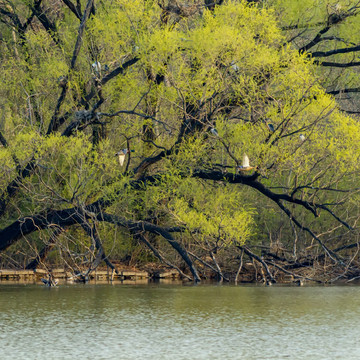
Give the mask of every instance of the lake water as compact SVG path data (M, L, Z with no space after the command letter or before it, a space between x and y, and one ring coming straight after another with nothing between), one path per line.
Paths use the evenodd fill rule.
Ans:
M0 359L137 359L340 359L360 359L360 287L260 287L199 285L201 286L143 285L64 285L51 289L38 285L0 285Z

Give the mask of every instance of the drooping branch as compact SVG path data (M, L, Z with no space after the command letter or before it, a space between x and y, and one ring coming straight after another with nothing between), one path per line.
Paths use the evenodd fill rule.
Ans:
M235 174L225 173L218 171L207 171L198 169L194 171L192 177L199 178L208 180L221 181L225 181L234 184L243 184L251 187L255 189L264 195L268 198L276 202L281 200L299 205L300 205L317 217L318 215L315 208L314 204L297 198L294 198L287 194L280 194L272 192L269 188L265 187L262 183L257 180L260 174L256 173L249 175Z
M131 232L136 231L147 231L162 236L179 254L188 266L196 282L201 281L198 273L185 248L182 247L180 243L176 241L167 229L150 223L145 221L136 221L128 220L124 218L102 212L100 206L100 202L96 202L84 208L75 208L60 210L53 210L46 213L25 217L17 220L7 227L0 231L0 252L13 244L22 237L34 232L56 225L61 227L84 223L84 218L96 218L97 221L104 221L126 228Z
M81 21L82 17L81 19L81 12L77 11L80 10L69 0L62 0L65 5L74 13L77 18Z
M257 180L257 174L246 176L248 175L232 174L227 174L217 171L210 171L198 170L193 172L193 177L195 177L210 180L222 181L226 180L230 183L241 183L249 186L259 191L268 198L276 203L279 207L299 228L308 233L317 241L328 255L331 258L336 261L341 261L336 254L325 246L319 238L307 227L301 224L294 216L290 210L283 205L282 201L299 205L314 214L315 217L319 216L316 210L319 205L305 201L300 199L294 198L286 194L278 194L274 193ZM340 222L350 228L352 228L346 222L342 221ZM331 212L328 212L332 215L335 215ZM334 217L338 220L340 218Z
M191 281L192 279L187 275L180 270L177 266L173 264L163 257L160 253L146 238L142 233L134 233L134 237L145 244L161 262L165 264L169 267L175 269L179 273L181 277L185 278Z
M221 271L220 271L210 264L202 259L198 256L192 252L189 251L189 254L195 259L205 266L212 270L215 274L217 274L219 278L226 280L224 281L228 281L230 280L225 277L224 277Z
M110 214L102 213L97 218L120 226L127 227L131 232L138 231L148 231L161 236L176 250L185 262L189 268L193 276L194 282L200 282L200 278L196 269L185 248L182 247L180 243L176 241L170 233L166 229L150 223L144 221L140 221L136 222L127 220Z
M276 281L272 274L271 273L269 268L265 261L261 258L252 252L246 246L236 245L239 249L245 251L243 252L251 258L252 258L256 260L263 265L267 274L269 278L272 283L276 283Z
M318 242L325 252L330 258L336 262L341 262L341 261L338 256L323 243L318 236L316 236L312 230L305 226L300 223L294 216L289 209L288 209L279 201L276 202L280 208L289 218L297 227L306 232L314 239Z
M339 217L330 209L324 203L322 206L320 203L317 207L322 209L326 211L332 215L335 219L346 227L350 230L354 230L354 228L350 226L347 222L344 221Z
M56 241L56 240L61 233L63 233L64 229L60 227L56 227L52 234L51 234L50 238L48 242L45 246L39 253L36 257L36 258L26 265L25 269L29 270L33 270L37 268L46 258L50 251L54 248Z
M119 273L115 266L112 264L106 255L100 238L95 223L93 227L91 227L87 218L83 216L84 220L81 224L82 227L94 243L97 250L99 256L97 256L98 260L97 259L97 264L93 264L88 268L92 270L87 273L88 276L98 265L99 265L101 260L105 262L107 266L108 266L118 274ZM89 214L92 218L93 216L92 212Z
M97 253L94 260L90 263L87 271L83 277L85 279L87 279L91 272L95 270L100 264L103 259L106 258L105 255L103 247L99 236L95 222L94 223L92 227L86 217L84 217L84 221L81 224L82 227L91 239L94 246L93 249L96 248L97 252Z

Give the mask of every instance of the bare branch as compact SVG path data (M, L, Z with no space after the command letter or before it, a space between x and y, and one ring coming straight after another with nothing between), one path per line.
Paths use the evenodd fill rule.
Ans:
M79 9L69 0L62 0L65 5L74 13L77 18L81 21L81 19L82 19L80 14L82 13L78 11Z

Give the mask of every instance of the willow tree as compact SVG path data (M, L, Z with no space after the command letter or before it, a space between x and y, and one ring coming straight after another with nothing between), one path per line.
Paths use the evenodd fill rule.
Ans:
M270 0L266 2L266 6L273 8L286 40L301 53L306 52L308 57L313 59L315 64L319 65L318 72L322 84L328 93L336 96L342 111L352 114L359 114L359 71L360 63L358 59L360 48L357 35L360 29L360 2L343 0L309 1Z
M225 277L216 258L217 252L238 249L262 263L270 280L275 279L268 265L271 261L259 256L250 246L257 244L263 218L284 215L294 230L303 234L302 248L315 242L318 254L337 266L349 268L351 258L341 257L332 233L352 230L357 218L347 216L349 189L358 181L360 126L339 110L337 103L323 88L313 63L306 52L300 52L287 42L272 10L260 9L245 2L227 2L219 6L197 2L122 0L98 4L91 0L84 3L67 1L52 3L38 0L34 2L3 2L0 6L2 40L1 45L1 144L0 249L8 254L26 248L26 258L37 257L27 267L35 267L54 246L68 262L76 263L76 251L88 251L89 272L103 260L112 266L107 255L118 228L122 229L122 237L142 242L163 262L181 271L172 260L165 259L161 251L168 243L189 268L195 281L200 279L195 262L211 267L220 277ZM308 253L297 254L295 250L291 262L301 265ZM316 220L323 212L322 221Z

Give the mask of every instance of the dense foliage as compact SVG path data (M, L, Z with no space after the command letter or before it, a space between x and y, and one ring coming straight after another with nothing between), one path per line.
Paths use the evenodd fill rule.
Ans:
M274 281L274 274L267 266L281 260L281 270L328 262L337 272L355 276L358 270L356 253L339 251L357 247L360 129L355 113L357 109L356 87L359 63L354 60L359 25L358 5L344 1L230 1L213 3L139 0L93 1L4 1L0 1L0 72L2 81L0 91L0 173L0 246L3 264L36 267L53 250L58 260L75 269L85 264L91 272L103 259L111 267L111 259L143 264L157 258L173 267L188 265L194 279L199 279L196 263L208 266L221 277L226 277L221 270L236 271L242 251L266 269L268 278ZM144 243L153 255L138 253ZM321 60L333 56L332 63ZM340 51L339 44L348 50ZM344 94L353 94L344 100Z

